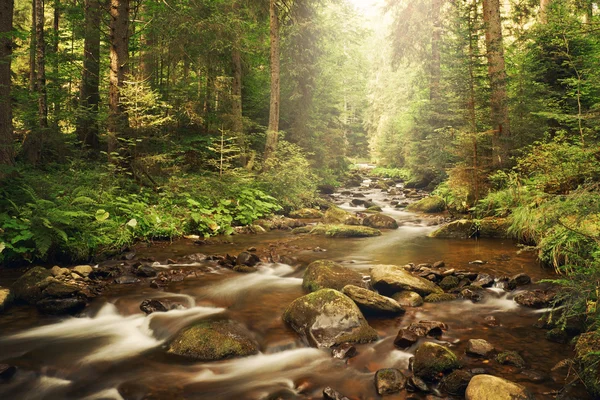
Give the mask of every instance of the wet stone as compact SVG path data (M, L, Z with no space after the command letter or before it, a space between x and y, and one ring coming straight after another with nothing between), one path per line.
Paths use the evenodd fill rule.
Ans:
M406 387L407 379L400 370L393 368L387 368L378 370L375 375L375 383L378 394L382 395L396 393L402 390Z
M470 339L467 344L466 354L471 356L482 357L487 357L495 351L494 346L485 340L481 339Z
M136 277L132 276L122 276L115 279L115 283L120 284L132 284L139 283L140 281L140 279Z
M44 314L61 315L65 315L67 314L72 315L76 314L81 311L86 307L87 303L82 299L77 298L57 299L44 299L36 303L36 307L38 311Z
M525 366L525 362L521 356L517 352L513 351L505 351L500 353L496 357L496 361L501 364L506 365L514 366L518 368L522 368Z
M152 267L148 265L140 265L135 271L136 275L142 277L154 277L157 275L157 271Z
M328 400L349 400L348 398L330 387L326 387L323 391L323 399Z
M355 346L349 343L344 343L337 347L332 349L332 355L334 358L341 359L351 358L355 356L357 354L357 350Z
M500 324L496 317L492 316L486 316L484 320L484 325L486 325L490 327L493 327L500 326Z
M405 349L411 346L417 342L419 338L419 336L413 332L407 329L400 329L394 341L395 346L401 349Z
M0 381L7 381L11 379L16 373L18 369L14 366L6 364L0 364Z
M236 259L236 265L245 265L250 267L254 266L260 262L260 259L256 254L248 252L241 252Z
M491 287L494 283L494 278L488 274L479 274L476 278L474 282L472 283L474 286L487 287Z
M460 396L464 396L465 392L472 377L472 376L469 372L461 370L456 370L451 373L443 378L440 384L440 391L453 395Z
M521 286L527 285L531 283L531 277L524 273L520 273L513 276L509 278L508 283L510 288L513 289L518 287Z
M407 385L406 386L407 390L414 392L419 392L428 393L430 390L424 380L414 375L410 377L409 377L407 381Z
M411 323L407 329L412 332L421 337L427 336L438 337L442 336L443 332L444 331L448 330L448 325L442 322L436 321L423 320L416 323Z

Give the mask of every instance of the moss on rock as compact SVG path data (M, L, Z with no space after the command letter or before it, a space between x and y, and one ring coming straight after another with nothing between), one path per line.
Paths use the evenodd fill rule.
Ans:
M455 300L459 297L457 295L448 293L432 293L424 298L424 302L431 303L436 303L450 301Z
M288 324L311 345L317 347L330 347L347 342L356 343L367 343L377 339L377 332L369 326L356 304L349 298L340 292L332 289L322 289L299 298L295 300L288 306L283 315L283 320Z
M376 229L363 226L335 225L316 225L310 232L311 235L320 235L337 238L369 237L380 236L382 232Z
M33 305L43 297L42 291L52 282L47 279L52 277L52 273L48 270L42 267L33 267L13 283L12 289L15 299L17 300L26 302Z
M430 234L429 237L436 238L469 238L477 236L487 238L506 238L509 236L507 232L508 226L506 219L500 218L485 218L480 220L471 220L463 219L451 222L442 226Z
M291 218L304 219L316 219L321 218L323 217L323 213L319 210L311 208L305 208L297 210L291 212L290 215Z
M496 361L504 365L509 365L514 366L518 368L522 368L525 366L525 362L521 356L517 352L513 351L503 351L496 356Z
M405 290L417 292L421 295L428 295L432 293L443 293L443 289L426 279L413 275L402 267L393 265L377 265L372 267L371 271L371 275L373 286L379 291L384 294L392 294Z
M323 217L323 221L327 224L337 224L356 225L360 225L360 222L357 217L346 211L338 207L333 206L328 209L325 213Z
M429 196L414 203L408 206L408 210L414 212L432 213L436 213L443 212L446 207L445 201L441 197L437 196Z
M329 288L341 291L347 285L354 285L359 287L366 288L367 286L363 279L362 275L356 271L329 260L317 260L308 265L303 277L303 288L311 293L322 289Z
M225 320L217 321L204 321L196 324L181 331L172 341L169 346L168 352L173 354L204 361L212 361L226 358L247 356L258 353L258 344L247 330L241 325L233 321Z
M446 291L458 287L460 281L457 277L453 276L447 276L442 279L442 280L439 284L439 285L442 289Z
M393 218L386 215L380 214L373 214L365 217L363 221L363 225L373 228L380 229L397 229L398 225L397 221Z
M413 371L415 375L426 380L434 380L440 377L441 374L460 368L460 363L457 357L452 351L445 347L431 342L424 342L419 347L415 353L415 356L413 364Z

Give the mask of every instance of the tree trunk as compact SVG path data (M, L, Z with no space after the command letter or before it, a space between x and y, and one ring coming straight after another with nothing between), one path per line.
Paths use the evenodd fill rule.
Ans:
M431 48L430 75L430 100L434 103L439 101L440 97L441 56L440 52L441 34L440 8L441 9L443 0L431 0L431 7L432 23L433 27L432 31Z
M550 4L552 0L540 0L539 19L542 24L546 24L548 21L547 14L548 16L548 11Z
M47 88L46 85L45 60L44 20L44 0L37 0L36 3L36 84L38 95L38 114L39 128L44 131L48 126Z
M52 43L53 61L53 71L52 84L53 88L56 92L52 99L54 100L53 107L53 113L54 117L53 124L58 125L60 110L60 96L57 95L60 91L59 60L59 37L60 15L60 0L54 0L54 8L53 31Z
M13 131L12 118L11 95L11 59L13 44L11 33L13 25L14 0L3 0L0 6L0 165L13 165ZM0 170L0 179L4 175Z
M501 166L506 163L509 149L510 126L509 121L506 85L507 76L506 75L504 54L499 0L483 0L483 11L485 26L485 35L487 54L488 73L490 82L491 94L490 100L491 112L491 123L494 131L492 145L493 164L497 166Z
M269 116L269 123L266 136L266 142L264 154L264 160L265 164L274 154L277 148L279 120L280 94L280 56L279 47L280 43L279 30L279 18L276 0L270 0L270 55L271 77L270 109Z
M139 60L140 66L139 71L141 80L147 81L152 87L156 84L153 79L155 69L154 56L151 50L154 43L151 32L148 31L147 14L147 8L142 3L140 13L140 18L143 24L140 39L140 49Z
M100 0L86 0L85 5L84 59L80 92L80 111L77 123L76 134L83 146L88 147L96 151L99 149L98 107L100 99L99 90L100 64L100 37L101 7Z
M232 52L233 81L232 86L232 129L237 139L237 143L240 150L240 162L241 166L245 166L247 161L245 151L245 141L243 127L242 96L242 70L241 53L239 47L239 42L237 39Z
M32 22L30 34L29 74L29 88L31 93L35 93L36 89L36 0L32 0L32 12L31 14Z
M128 127L128 120L123 106L120 100L121 92L121 88L123 87L128 65L129 15L129 0L110 0L110 63L109 86L109 110L108 133L108 150L109 158L115 155L119 148L117 137L124 134Z

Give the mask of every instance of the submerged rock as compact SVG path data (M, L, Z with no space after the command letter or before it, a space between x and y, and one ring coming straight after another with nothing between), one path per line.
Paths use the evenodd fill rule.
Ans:
M438 229L430 234L429 237L438 238L454 238L459 239L476 237L499 238L506 238L510 236L507 234L508 224L504 218L485 218L477 221L464 219L454 221L442 226Z
M460 370L456 370L451 373L443 378L440 384L440 390L446 393L457 396L464 396L467 388L473 376L473 375L466 371Z
M496 356L496 361L504 365L509 365L514 366L518 368L522 368L525 366L525 362L521 356L517 352L513 351L503 351Z
M441 374L460 368L460 363L457 357L452 351L445 347L431 342L423 342L416 351L413 366L413 371L415 375L427 380L434 380L440 377Z
M408 206L408 210L414 212L433 213L437 213L442 212L446 209L446 205L444 200L440 197L436 196L430 196L414 203Z
M41 267L33 267L18 279L12 286L12 290L15 300L22 301L30 304L34 304L42 298L43 296L42 292L50 282L50 281L46 279L52 276L50 271Z
M40 312L45 314L60 315L64 315L68 314L72 315L76 314L80 312L85 308L87 304L85 300L78 298L71 298L57 299L47 298L37 302L36 307Z
M380 214L373 214L364 218L363 225L366 226L378 229L397 229L398 225L397 221L393 218L386 215Z
M240 357L252 355L258 353L258 344L247 329L240 324L229 320L218 320L216 321L203 321L198 323L179 332L171 342L168 349L169 353L204 361L211 361L234 357Z
M349 298L340 292L332 289L322 289L299 298L293 301L284 312L283 319L288 324L311 345L317 347L330 347L347 342L356 343L366 343L377 339L377 332L369 326L356 304Z
M352 299L365 314L399 314L404 313L405 310L394 300L367 289L353 285L346 285L342 290L343 293Z
M423 305L424 301L422 297L418 293L410 291L404 291L400 292L394 293L391 297L398 302L401 306L406 307L418 307Z
M466 354L473 356L483 357L487 357L492 354L495 350L494 346L490 344L490 343L483 339L470 339L467 344Z
M375 288L382 293L387 294L392 294L401 291L413 291L425 296L432 293L443 293L443 289L426 279L415 276L401 267L392 265L377 265L371 268L372 283Z
M378 395L382 395L396 393L402 390L406 387L407 379L399 369L393 368L385 368L377 371L375 375L375 383Z
M347 285L353 285L363 288L367 287L362 275L356 271L329 260L317 260L308 265L303 277L303 288L311 292L327 288L335 289L341 291Z
M534 398L526 389L526 388L513 382L497 377L484 374L473 376L469 383L465 395L466 400L533 400Z

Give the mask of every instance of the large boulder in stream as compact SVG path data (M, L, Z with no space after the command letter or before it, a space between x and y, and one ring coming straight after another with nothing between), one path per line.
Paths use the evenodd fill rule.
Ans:
M52 277L52 273L47 269L40 267L33 267L13 283L12 289L15 300L22 301L30 304L34 304L38 301L43 298L42 291L50 284L50 280L48 278Z
M342 292L349 297L356 303L363 313L368 314L386 314L391 315L404 313L405 311L395 300L381 295L371 290L353 285L348 285L343 288Z
M353 285L363 288L367 287L362 275L356 271L329 260L317 260L308 265L303 277L303 289L313 292L327 288L334 289L340 291L347 285Z
M327 224L335 224L356 225L360 225L360 221L357 217L350 213L338 207L333 206L328 209L325 213L323 217L323 221Z
M295 210L290 213L290 217L292 218L301 219L318 219L323 217L323 213L320 210L311 208L302 208L304 209Z
M465 394L466 400L533 400L534 398L526 389L525 387L502 378L496 377L491 375L481 374L473 377L470 381Z
M210 320L200 322L179 332L169 345L168 353L203 361L211 361L234 357L240 357L252 355L258 353L259 349L258 344L247 329L239 323L229 320Z
M445 347L431 342L423 342L418 348L415 353L413 365L413 371L416 376L426 380L434 380L440 377L441 374L460 368L460 363L457 357L452 351Z
M423 296L426 296L433 293L443 293L443 289L426 279L415 276L402 267L393 265L377 265L371 268L372 283L375 289L384 294L393 294L404 290L413 291Z
M378 336L376 331L369 326L362 313L355 303L341 292L331 289L322 289L299 298L293 301L284 312L283 319L289 325L311 345L319 348L330 347L348 342L355 343L366 343L376 340Z
M398 225L397 221L393 218L389 216L381 214L372 214L365 217L363 221L363 225L373 228L380 229L397 229Z
M407 210L414 212L432 213L436 213L443 212L446 208L446 203L441 197L437 196L430 196L409 205Z
M487 238L506 238L509 236L507 232L508 224L504 218L486 218L479 220L471 220L463 219L454 221L444 225L435 231L429 234L429 237L436 238L453 238L457 239L478 237Z
M316 225L310 232L311 235L318 235L336 238L348 238L369 237L380 236L382 232L377 229L363 226L337 225Z
M399 369L393 368L385 368L377 371L375 375L375 383L378 395L383 395L396 393L406 388L407 379Z

